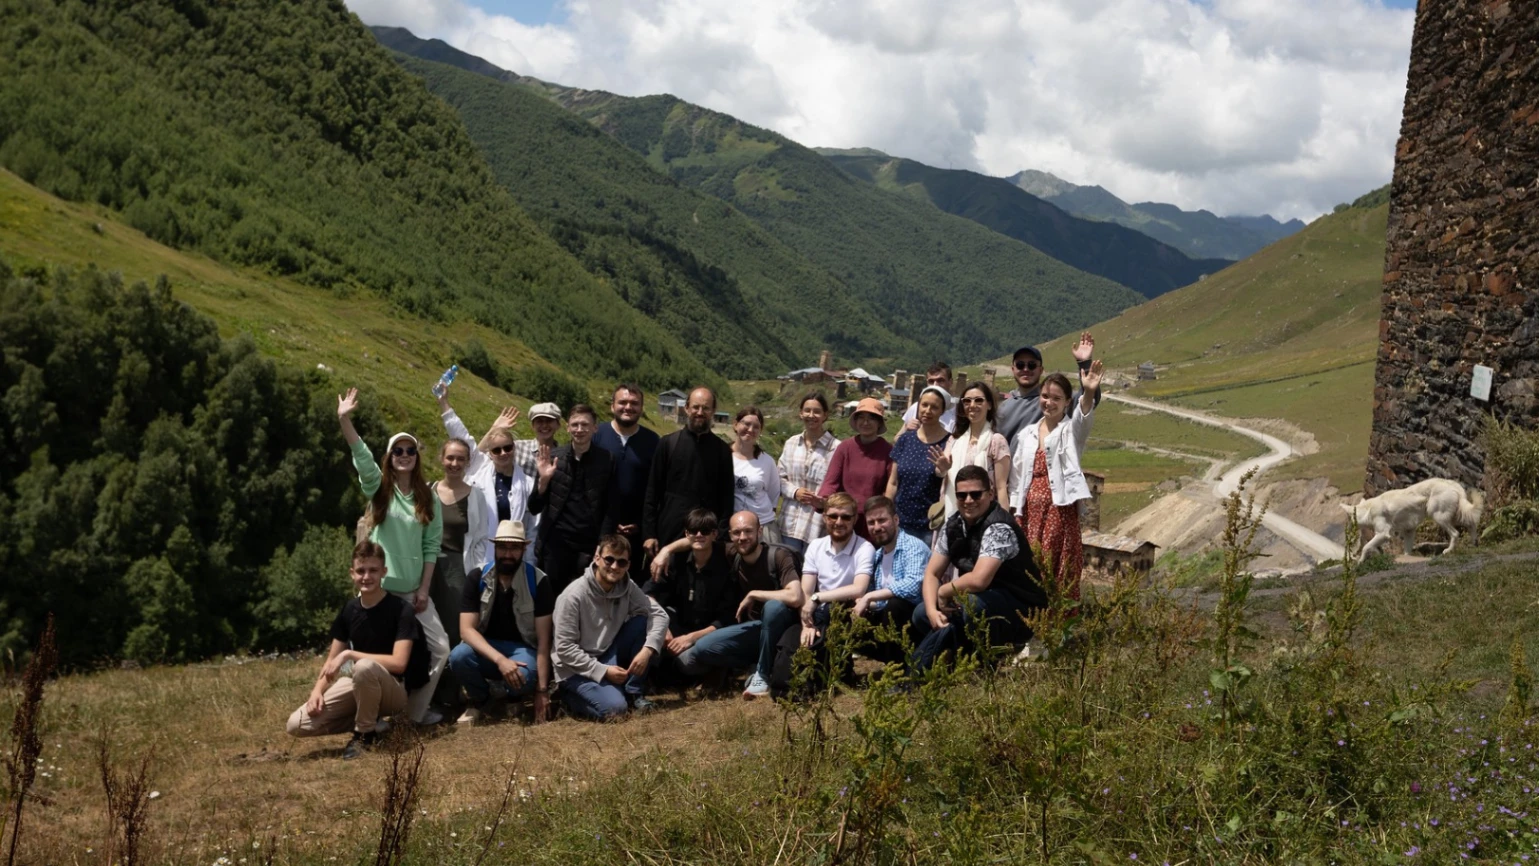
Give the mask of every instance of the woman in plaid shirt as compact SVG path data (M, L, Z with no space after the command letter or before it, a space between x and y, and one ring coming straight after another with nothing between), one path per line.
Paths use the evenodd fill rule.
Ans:
M827 471L829 460L840 441L824 428L829 409L826 397L820 392L813 391L803 396L800 406L800 417L804 425L804 431L788 439L778 462L783 498L780 520L782 544L802 554L809 543L823 534L823 524L818 515L823 506L823 499L816 494Z

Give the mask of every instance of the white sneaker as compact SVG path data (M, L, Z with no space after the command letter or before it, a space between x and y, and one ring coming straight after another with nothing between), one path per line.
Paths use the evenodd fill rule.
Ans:
M456 721L456 724L474 725L480 722L483 716L482 710L478 707L472 706L468 706Z
M423 717L415 722L419 726L429 727L437 725L443 721L444 717L441 712L430 707L424 714Z
M758 672L754 671L746 683L742 694L743 700L752 700L758 697L768 696L770 692L770 686Z

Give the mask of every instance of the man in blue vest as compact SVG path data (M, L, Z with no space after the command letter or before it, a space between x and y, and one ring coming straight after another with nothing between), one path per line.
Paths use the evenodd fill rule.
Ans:
M1023 616L1048 604L1031 551L1015 519L995 501L992 484L984 467L965 466L956 475L955 488L959 510L944 525L935 542L922 586L923 607L916 611L912 622L916 635L923 635L915 651L915 669L922 674L944 654L971 649L966 627L969 618L985 617L991 645L1025 644L1033 635ZM954 564L958 577L942 584L942 578Z
M492 683L502 683L507 697L518 698L534 692L534 722L542 722L548 719L554 610L557 594L545 574L524 559L528 539L522 522L509 520L500 522L494 538L494 560L490 568L473 570L466 578L460 609L461 642L450 654L449 665L468 696L468 707L458 721L473 724L493 714Z

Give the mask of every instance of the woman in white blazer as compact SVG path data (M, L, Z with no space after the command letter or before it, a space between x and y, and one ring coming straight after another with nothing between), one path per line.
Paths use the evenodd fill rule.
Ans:
M1073 389L1066 376L1055 373L1044 378L1040 391L1041 421L1024 426L1014 438L1010 485L1011 505L1029 542L1041 552L1045 572L1050 564L1060 592L1077 600L1083 555L1077 502L1092 496L1081 467L1081 457L1089 437L1095 403L1094 397L1102 376L1102 363L1097 359L1081 377L1082 394L1077 406L1071 404Z
M492 545L487 539L494 538L498 522L504 519L517 521L529 528L527 504L535 483L518 467L511 428L519 415L515 407L505 408L478 444L445 397L437 398L448 437L465 442L469 447L469 462L464 474L465 481L476 490L483 506L476 510L479 520L472 520L467 536L464 562L467 574L475 568L485 568L492 560Z

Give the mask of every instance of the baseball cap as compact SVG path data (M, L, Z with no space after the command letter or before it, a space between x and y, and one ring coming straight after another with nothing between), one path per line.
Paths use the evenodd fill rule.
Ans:
M1012 359L1019 356L1024 353L1032 356L1040 362L1043 360L1041 352L1036 347L1028 345L1017 349L1012 355Z

